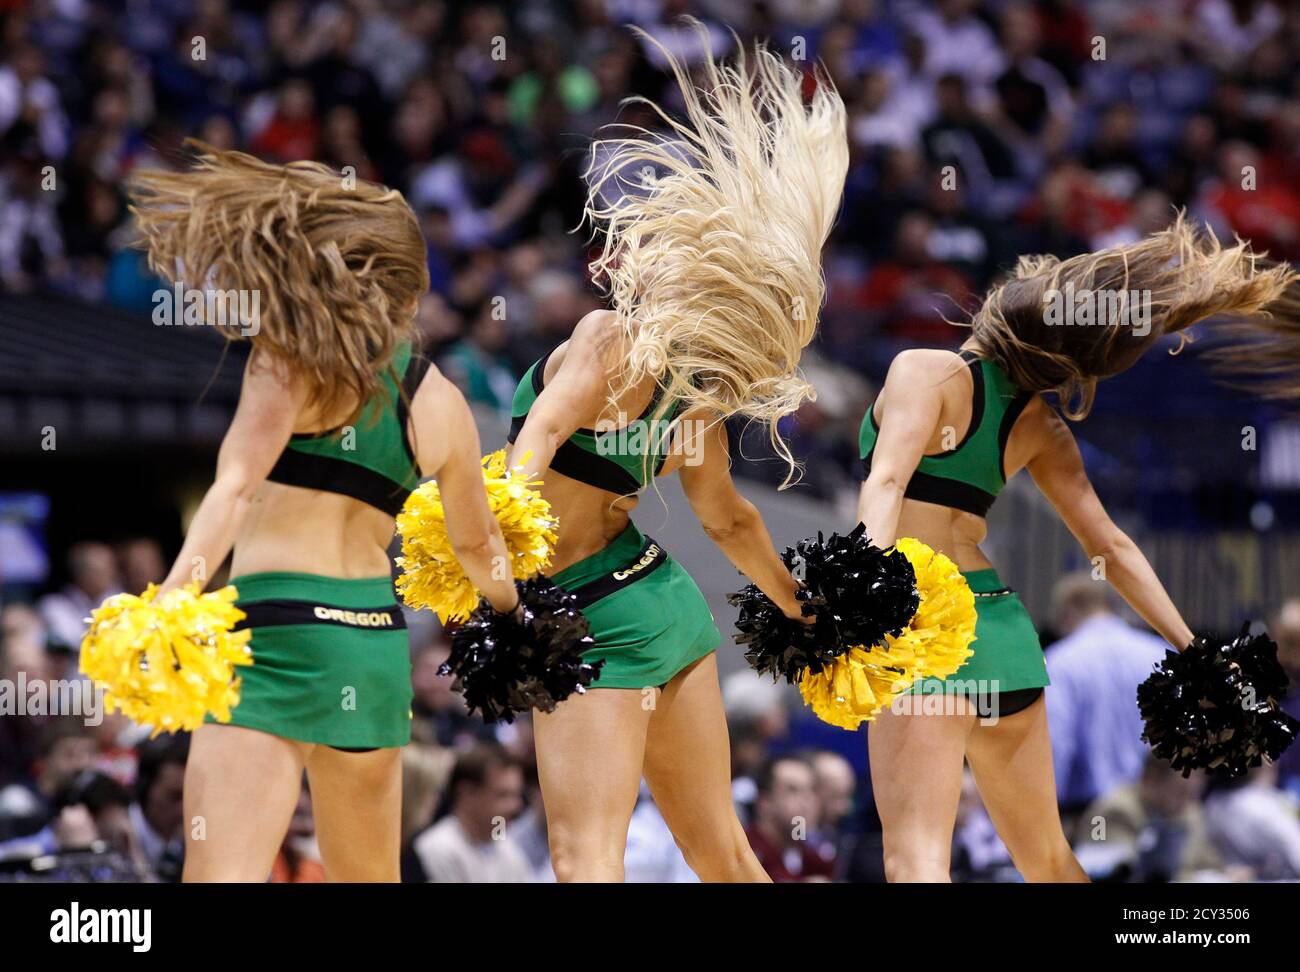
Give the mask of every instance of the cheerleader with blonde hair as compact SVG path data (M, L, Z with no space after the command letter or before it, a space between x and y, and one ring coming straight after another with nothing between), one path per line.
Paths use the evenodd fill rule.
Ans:
M682 65L669 57L686 109L682 121L659 112L669 135L644 133L597 143L586 215L604 231L604 247L592 268L608 290L610 309L587 314L565 341L528 369L513 399L512 461L539 475L560 524L551 578L576 593L596 645L585 657L605 663L591 690L535 717L537 755L554 870L561 881L621 881L627 830L642 776L691 868L705 881L766 881L732 807L728 738L713 652L722 640L705 600L686 570L630 521L637 495L653 477L676 472L705 534L791 618L802 617L796 582L777 555L760 515L732 484L725 419L740 414L767 425L778 450L789 457L775 426L813 393L798 371L801 352L813 337L824 292L819 255L837 213L847 166L844 104L823 77L806 104L803 76L762 46L726 65L707 57L695 88Z
M188 286L256 294L258 316L222 331L252 344L236 412L220 448L215 475L157 598L193 581L201 588L232 552L231 576L251 639L252 664L239 668L242 695L227 725L210 720L195 730L183 788L187 839L184 876L187 881L265 881L295 807L304 769L309 779L323 864L331 881L397 881L399 868L401 775L399 753L410 737L410 655L403 616L394 596L388 548L396 515L422 474L437 477L448 508L447 532L466 573L498 611L514 611L518 600L514 583L493 569L508 556L484 489L478 437L468 406L456 388L413 351L411 333L418 300L428 289L426 250L416 217L397 191L364 182L352 184L317 163L270 165L244 154L200 148L197 165L184 172L146 171L135 177L133 206L154 271Z

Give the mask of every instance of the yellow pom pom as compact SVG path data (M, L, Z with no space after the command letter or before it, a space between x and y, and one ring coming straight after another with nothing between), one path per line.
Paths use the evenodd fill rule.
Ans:
M104 692L108 712L118 709L136 722L154 727L154 733L196 729L210 713L220 722L229 722L231 709L239 704L241 680L235 675L234 667L253 663L248 643L252 632L230 630L246 615L233 604L238 594L234 586L203 594L195 583L157 597L157 585L151 585L142 595L117 594L92 612L91 624L81 646L80 669Z
M974 597L964 577L950 558L913 538L901 538L896 545L914 567L920 599L919 607L911 622L899 636L886 636L886 644L868 649L857 647L838 657L821 672L807 671L799 684L804 700L824 722L854 731L865 721L870 721L898 695L909 690L917 679L930 676L944 678L956 672L973 653L969 646L974 641L976 621Z
M402 541L402 553L396 560L402 571L396 582L397 591L409 607L434 609L442 622L467 619L478 603L480 595L456 558L447 533L445 514L438 485L431 481L420 485L407 499L397 519L397 529ZM483 457L484 481L491 510L498 519L510 557L513 578L523 580L548 567L557 538L555 518L550 514L550 505L539 493L540 481L524 477L519 466L507 470L504 449Z
M900 693L910 687L915 677L913 671L896 663L887 651L879 647L868 650L859 647L839 656L820 673L807 672L800 682L800 690L804 700L824 722L849 730L856 730L863 721L870 721Z
M974 653L969 646L975 639L976 619L975 600L967 582L951 559L914 538L901 538L896 545L914 566L920 596L920 605L912 621L897 638L887 636L886 643L891 652L915 657L916 677L946 678L956 672Z

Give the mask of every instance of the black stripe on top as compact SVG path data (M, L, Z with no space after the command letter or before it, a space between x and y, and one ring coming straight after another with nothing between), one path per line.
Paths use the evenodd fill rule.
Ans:
M336 457L326 456L285 449L266 478L270 481L293 486L339 493L369 504L394 517L400 512L409 493L404 486L395 483L387 477L366 467Z
M948 507L982 516L986 516L995 499L993 495L971 484L918 471L913 474L904 492L906 498Z
M641 485L633 475L616 463L588 451L570 440L565 440L557 449L550 467L554 471L588 485L621 495L639 492ZM513 417L507 442L514 444L526 420L526 415Z
M624 567L606 573L581 586L569 590L577 597L577 607L581 610L647 576L667 562L667 553L656 541L647 537L638 554Z
M325 624L367 630L404 630L407 626L405 617L400 607L396 604L370 608L341 608L326 604L294 599L268 599L246 604L236 603L247 616L235 626L235 630L291 625L314 625Z
M419 472L414 450L408 432L409 407L432 362L414 349L406 371L400 384L400 391L395 409L398 426L401 431L402 441L411 464Z

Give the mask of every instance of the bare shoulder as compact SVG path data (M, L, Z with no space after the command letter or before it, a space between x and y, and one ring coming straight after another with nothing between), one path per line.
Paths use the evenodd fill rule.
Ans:
M1017 421L1013 431L1026 433L1034 437L1046 438L1063 432L1069 433L1068 425L1055 409L1039 393L1034 393Z
M570 340L571 344L593 349L603 356L621 351L625 336L623 329L619 326L617 314L612 310L599 309L590 312L580 319L575 327Z
M948 350L915 348L902 351L892 360L885 383L895 388L918 390L922 387L936 387L967 372L963 360L957 353Z
M432 402L446 394L446 387L452 385L450 381L434 362L430 359L426 371L414 393L413 402Z

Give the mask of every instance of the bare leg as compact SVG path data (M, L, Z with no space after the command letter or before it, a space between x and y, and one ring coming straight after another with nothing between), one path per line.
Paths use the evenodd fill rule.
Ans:
M387 748L365 753L347 753L319 745L306 762L318 841L326 874L332 882L399 882L401 781L400 748Z
M1039 698L1031 707L986 725L976 725L966 751L976 783L991 819L1010 852L1016 866L1027 882L1083 882L1089 880L1076 860L1063 831L1058 810L1052 758L1044 696Z
M960 795L965 746L975 720L974 710L959 696L942 700L947 706L943 713L924 712L926 703L938 707L940 700L917 695L900 701L911 706L910 711L899 704L898 711L884 710L869 727L868 741L873 792L883 828L885 873L888 881L901 883L922 882L940 883L950 881L951 845Z
M545 807L552 864L559 882L621 882L624 878L624 859L628 825L637 800L651 709L642 705L643 692L623 689L595 689L569 698L551 713L535 712L534 726L539 778Z
M183 878L187 882L266 882L298 801L304 764L313 746L238 726L205 724L194 731L185 772L184 807L186 822L186 853Z
M754 854L737 817L731 795L729 740L718 679L715 657L712 653L676 675L658 699L648 730L644 769L654 800L683 853L687 863L703 882L770 882Z

